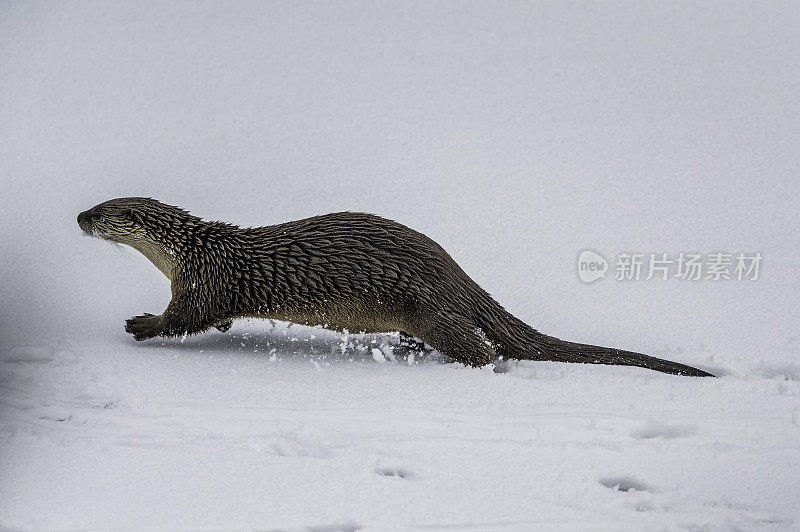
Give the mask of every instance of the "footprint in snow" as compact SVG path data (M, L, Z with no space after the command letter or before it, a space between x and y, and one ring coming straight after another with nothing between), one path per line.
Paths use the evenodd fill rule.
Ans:
M630 434L633 438L645 440L660 439L674 439L689 436L696 432L696 427L691 425L677 425L665 423L651 422L642 427L635 430Z
M605 477L598 480L600 484L610 489L623 492L637 491L638 492L654 492L655 490L644 482L629 476L619 476L615 477Z
M761 363L756 366L755 370L760 373L764 378L771 379L778 379L788 381L800 381L800 365L794 364L779 364Z
M409 479L413 476L411 472L405 469L401 468L391 468L387 467L385 468L377 468L373 470L374 473L385 477L392 477L405 479Z
M341 524L319 525L309 526L304 529L305 532L354 532L364 527L354 523L345 523Z

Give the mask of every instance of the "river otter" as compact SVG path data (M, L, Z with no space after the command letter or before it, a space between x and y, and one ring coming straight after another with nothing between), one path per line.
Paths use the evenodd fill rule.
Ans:
M200 333L213 326L225 331L236 317L272 318L308 325L320 325L327 328L374 333L400 331L404 339L416 338L465 365L480 366L502 358L636 366L679 375L714 376L689 366L623 350L567 342L542 334L512 315L474 282L439 245L424 235L398 223L374 215L346 212L323 215L266 227L244 228L220 222L207 222L179 208L148 198L121 198L104 202L78 215L78 226L89 235L128 245L142 253L171 280L172 301L161 315L144 314L127 320L125 330L137 339Z

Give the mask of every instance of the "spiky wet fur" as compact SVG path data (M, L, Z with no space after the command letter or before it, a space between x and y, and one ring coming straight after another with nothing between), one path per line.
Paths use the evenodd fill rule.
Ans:
M567 342L540 333L503 309L490 295L479 287L439 245L424 235L398 223L374 215L346 212L323 215L266 227L243 228L220 222L207 222L183 210L148 198L121 198L102 203L78 216L79 226L91 235L133 247L143 253L171 280L172 300L161 316L146 314L127 320L126 330L137 339L200 333L213 326L225 330L234 318L245 317L271 318L341 330L379 332L398 331L421 340L454 359L473 366L485 365L499 357L520 359L638 366L680 375L711 376L693 367L627 351Z

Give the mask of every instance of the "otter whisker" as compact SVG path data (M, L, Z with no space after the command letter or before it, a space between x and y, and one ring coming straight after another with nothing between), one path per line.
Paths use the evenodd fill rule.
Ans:
M109 241L115 248L118 252L124 256L129 260L133 262L136 260L128 247L118 243L111 241Z

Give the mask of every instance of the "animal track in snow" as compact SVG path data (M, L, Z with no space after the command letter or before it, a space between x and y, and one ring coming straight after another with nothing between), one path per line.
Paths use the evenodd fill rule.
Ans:
M635 430L630 435L637 439L643 439L647 440L656 439L674 439L691 435L696 432L696 427L691 425L679 425L655 422L648 422L645 426Z
M377 468L373 470L374 473L382 476L389 477L393 477L405 479L409 479L413 477L412 473L406 469L400 468L392 468L387 467L383 468Z
M764 378L775 379L782 379L788 381L800 381L800 365L792 364L775 364L761 363L756 366L755 369L760 372Z
M625 492L633 491L644 492L654 492L653 488L652 488L643 482L629 476L618 476L616 477L606 477L599 479L600 484L610 489Z
M317 525L307 527L301 530L305 532L354 532L364 527L354 523L343 523L341 524Z

